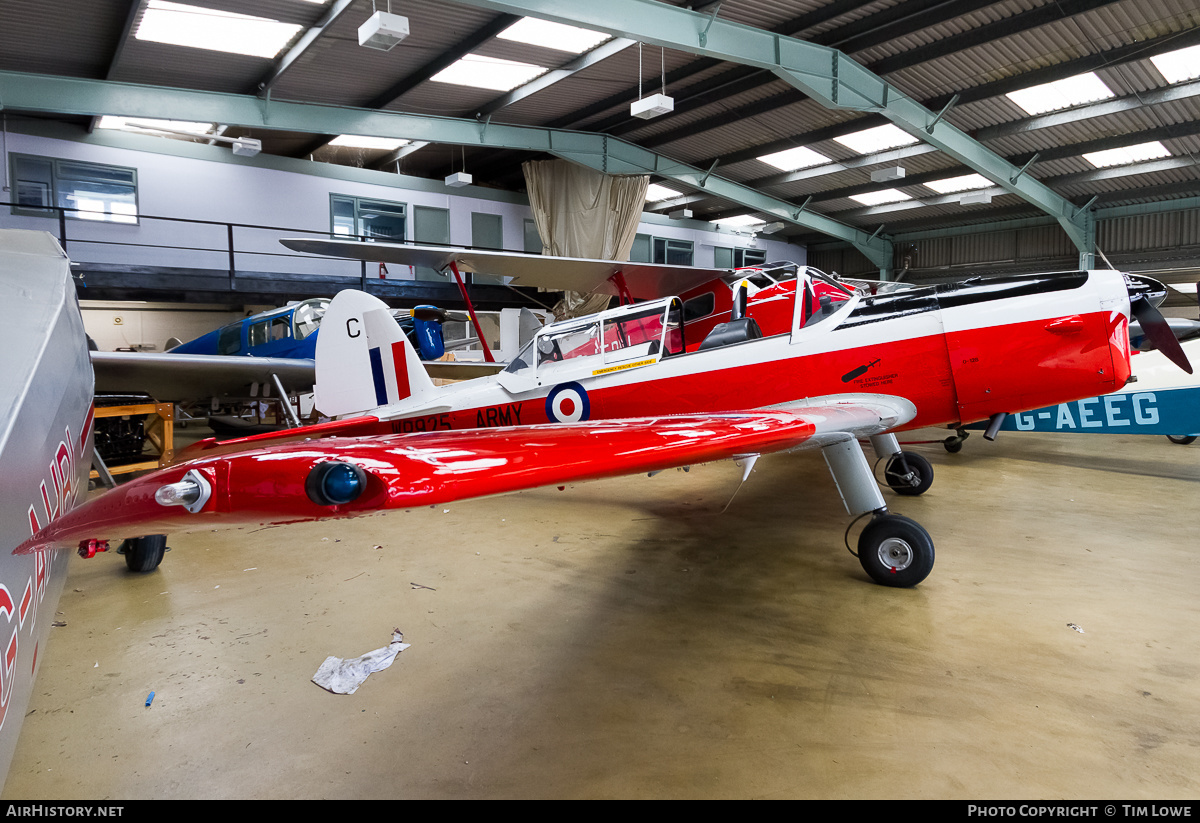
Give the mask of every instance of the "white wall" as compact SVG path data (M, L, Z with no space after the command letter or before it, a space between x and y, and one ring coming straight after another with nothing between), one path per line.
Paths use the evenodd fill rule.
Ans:
M275 227L279 230L234 228L237 270L358 275L359 263L292 255L278 244L279 237L295 236L297 229L328 234L330 227L330 194L338 193L408 204L408 239L412 240L413 206L427 206L450 209L451 244L470 245L472 211L501 215L506 249L523 250L524 221L533 215L521 196L474 187L450 189L438 183L393 174L280 158L232 158L230 150L139 135L98 132L85 141L11 132L4 134L3 200L10 200L8 153L65 158L137 169L139 226L67 220L68 252L78 262L135 264L228 270L227 226L157 221L148 216ZM726 232L718 233L700 221L671 221L657 215L647 215L638 232L693 241L696 266L713 266L713 246L746 245L755 241ZM768 250L767 259L806 262L805 248L760 238L755 245ZM5 208L0 209L0 225L57 231L57 220L13 215ZM393 265L390 275L402 278L411 276ZM368 266L368 274L375 277L378 267Z
M253 313L253 307L241 312L228 310L187 308L182 309L154 304L146 305L130 302L86 301L80 306L85 329L101 351L136 349L161 352L168 348L167 341L173 337L185 342Z

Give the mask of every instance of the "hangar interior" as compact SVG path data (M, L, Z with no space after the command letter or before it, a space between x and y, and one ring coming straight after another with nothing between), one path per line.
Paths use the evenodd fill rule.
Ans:
M136 577L117 558L74 559L3 791L5 798L360 797L1195 798L1200 770L1195 584L1188 529L1199 475L1193 449L1158 437L1008 433L949 454L933 431L916 446L940 472L932 492L899 505L938 534L938 572L915 590L874 587L840 548L848 518L820 460L797 454L764 459L734 498L739 472L721 464L328 524L179 536L158 571ZM9 0L0 29L0 228L48 230L71 256L87 323L100 348L157 351L255 311L360 286L395 306L464 306L454 282L435 270L311 259L282 249L280 237L340 235L539 254L544 246L524 164L551 158L608 175L649 177L629 259L724 269L782 259L840 274L927 285L995 275L1113 267L1154 277L1170 287L1163 313L1196 319L1200 258L1200 10L1186 0L726 0L720 3L377 0ZM332 696L309 681L326 655L350 657L387 644L396 628L411 645L352 696ZM478 309L553 308L550 296L477 273L467 285ZM408 28L389 49L361 43L365 23Z

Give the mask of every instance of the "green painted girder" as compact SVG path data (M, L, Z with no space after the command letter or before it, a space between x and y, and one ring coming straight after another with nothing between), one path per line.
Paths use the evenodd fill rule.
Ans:
M932 145L1055 218L1081 252L1090 252L1088 217L1048 187L1021 171L944 120L943 113L935 114L841 52L795 38L720 19L713 13L703 13L650 0L455 0L461 4L574 25L675 50L768 70L829 108L878 113L911 135Z
M763 193L616 138L602 134L501 124L484 121L266 99L254 96L0 71L0 109L57 114L106 115L213 122L249 128L327 134L349 134L400 138L427 142L543 152L610 174L654 174L741 204L752 210L850 242L883 271L892 267L892 245L889 241Z

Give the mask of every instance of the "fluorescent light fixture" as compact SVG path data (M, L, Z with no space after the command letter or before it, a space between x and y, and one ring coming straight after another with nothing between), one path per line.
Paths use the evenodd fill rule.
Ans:
M692 218L695 215L691 209L683 208L668 212L668 217L675 220Z
M738 215L729 217L709 221L716 225L735 228L758 226L766 223L762 219L748 215Z
M368 149L372 150L389 151L393 150L409 143L408 139L390 138L356 135L340 135L329 142L329 145L343 147Z
M889 124L833 138L837 142L851 149L861 155L869 154L919 142L917 138L893 125Z
M241 137L232 139L231 146L232 153L237 156L250 157L258 155L262 149L262 144L260 139L245 137Z
M192 133L198 136L208 135L214 127L213 123L201 123L197 122L105 115L100 118L96 128L120 130L154 130L159 129Z
M1135 145L1083 154L1084 159L1098 168L1123 165L1171 156L1170 152L1158 140Z
M300 30L301 26L264 18L156 0L150 1L134 36L140 40L266 58L274 58Z
M877 170L870 173L870 178L872 182L880 183L881 182L889 182L905 178L906 172L903 167L897 166Z
M757 157L760 161L785 171L792 171L800 169L809 168L832 162L829 158L806 147L797 147Z
M497 35L498 38L575 54L581 54L610 39L610 35L583 28L533 18L525 17L513 24Z
M932 181L922 184L942 194L948 194L956 192L988 188L996 185L980 174L969 174L961 176Z
M958 201L960 205L969 205L990 204L993 198L990 192L983 190L964 192L960 197Z
M360 46L382 51L388 51L408 37L410 32L408 19L402 16L376 10L358 29L358 40Z
M1006 96L1030 115L1036 115L1113 97L1114 93L1105 85L1095 73L1089 72L1083 74L1009 93Z
M458 172L447 176L444 180L445 185L449 187L463 187L469 185L473 182L473 176L465 172Z
M1200 78L1200 44L1159 55L1152 56L1150 60L1168 82L1172 84L1191 79Z
M647 186L646 197L646 202L657 202L681 196L681 192L672 189L657 183L652 183Z
M630 109L631 116L646 120L673 111L673 98L662 93L658 93L632 102Z
M855 195L850 195L851 199L868 206L872 206L896 202L911 200L910 196L895 189L886 189Z
M431 78L432 81L499 91L509 91L545 73L548 69L544 67L474 54L468 54Z

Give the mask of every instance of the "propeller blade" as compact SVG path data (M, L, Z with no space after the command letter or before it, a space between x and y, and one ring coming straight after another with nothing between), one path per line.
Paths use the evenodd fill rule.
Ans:
M1189 374L1193 373L1192 367L1176 336L1161 313L1145 295L1133 295L1131 299L1131 310L1146 337L1152 342L1155 347L1180 368Z
M429 306L419 306L411 310L411 314L414 318L422 320L443 323L447 320L448 313L445 309Z

